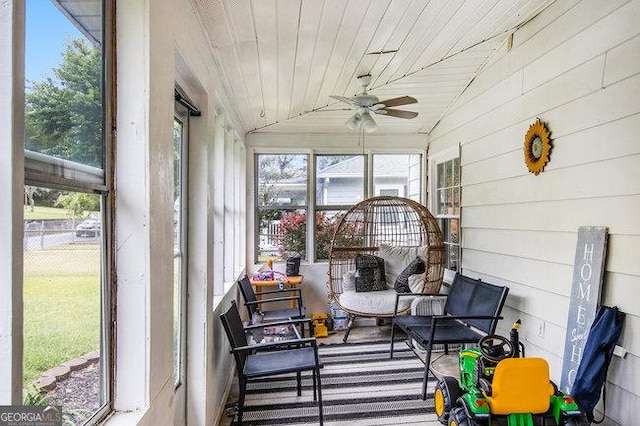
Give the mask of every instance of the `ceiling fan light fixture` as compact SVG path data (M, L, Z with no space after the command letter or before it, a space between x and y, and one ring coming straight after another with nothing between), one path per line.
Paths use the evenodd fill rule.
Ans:
M359 114L354 114L350 119L345 122L346 126L351 130L356 130L359 126L361 121L359 116L357 115Z
M367 112L362 115L361 120L361 124L364 131L369 132L369 133L374 131L377 129L377 125L373 119L368 112Z

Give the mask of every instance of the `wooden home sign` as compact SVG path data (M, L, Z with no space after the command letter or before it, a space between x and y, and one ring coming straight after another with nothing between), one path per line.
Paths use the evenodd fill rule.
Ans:
M586 341L599 304L605 264L608 231L607 227L588 227L579 227L577 242L572 286L566 332L561 382L561 390L566 393L570 393L580 362Z

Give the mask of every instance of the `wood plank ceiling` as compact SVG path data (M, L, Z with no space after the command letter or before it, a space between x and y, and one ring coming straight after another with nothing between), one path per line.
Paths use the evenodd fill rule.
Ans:
M429 133L494 52L503 47L510 34L545 8L555 0L192 0L208 34L214 58L218 61L229 100L236 110L233 115L239 118L242 132L309 133L350 133L344 123L356 112L328 95L352 97L362 92L356 78L367 73L373 77L368 91L382 100L407 95L417 98L418 103L397 108L419 112L412 120L374 115L380 134L412 134ZM100 2L96 0L54 0L55 4L78 24L79 28L96 43L100 44Z
M504 47L509 34L549 5L552 0L207 0L194 0L210 40L214 56L219 61L228 93L245 132L312 133L341 133L350 132L343 123L355 112L328 95L351 97L361 92L356 76L367 74L372 76L369 92L383 99L407 95L415 97L419 103L398 108L419 112L419 116L412 120L374 115L379 134L429 133L451 104L458 97L496 49Z

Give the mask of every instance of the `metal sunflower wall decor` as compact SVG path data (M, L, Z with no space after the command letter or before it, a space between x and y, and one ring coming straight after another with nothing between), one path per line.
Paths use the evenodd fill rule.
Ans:
M550 155L552 147L551 143L550 134L547 124L538 119L529 128L525 136L524 145L524 157L528 170L536 175L543 171L550 159Z

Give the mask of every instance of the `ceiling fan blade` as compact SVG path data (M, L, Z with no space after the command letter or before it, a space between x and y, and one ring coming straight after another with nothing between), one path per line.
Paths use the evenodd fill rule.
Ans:
M354 100L343 96L335 95L330 95L330 97L339 101L352 105L359 105Z
M310 111L311 112L325 112L344 111L348 111L353 112L353 109L351 108L346 107L342 108L320 108Z
M374 111L377 114L385 115L400 118L406 119L410 119L415 118L418 114L417 112L402 110L384 108Z
M378 102L381 104L383 104L387 107L391 107L404 105L416 103L418 102L415 98L408 96L401 96L403 97L399 97L386 100Z

